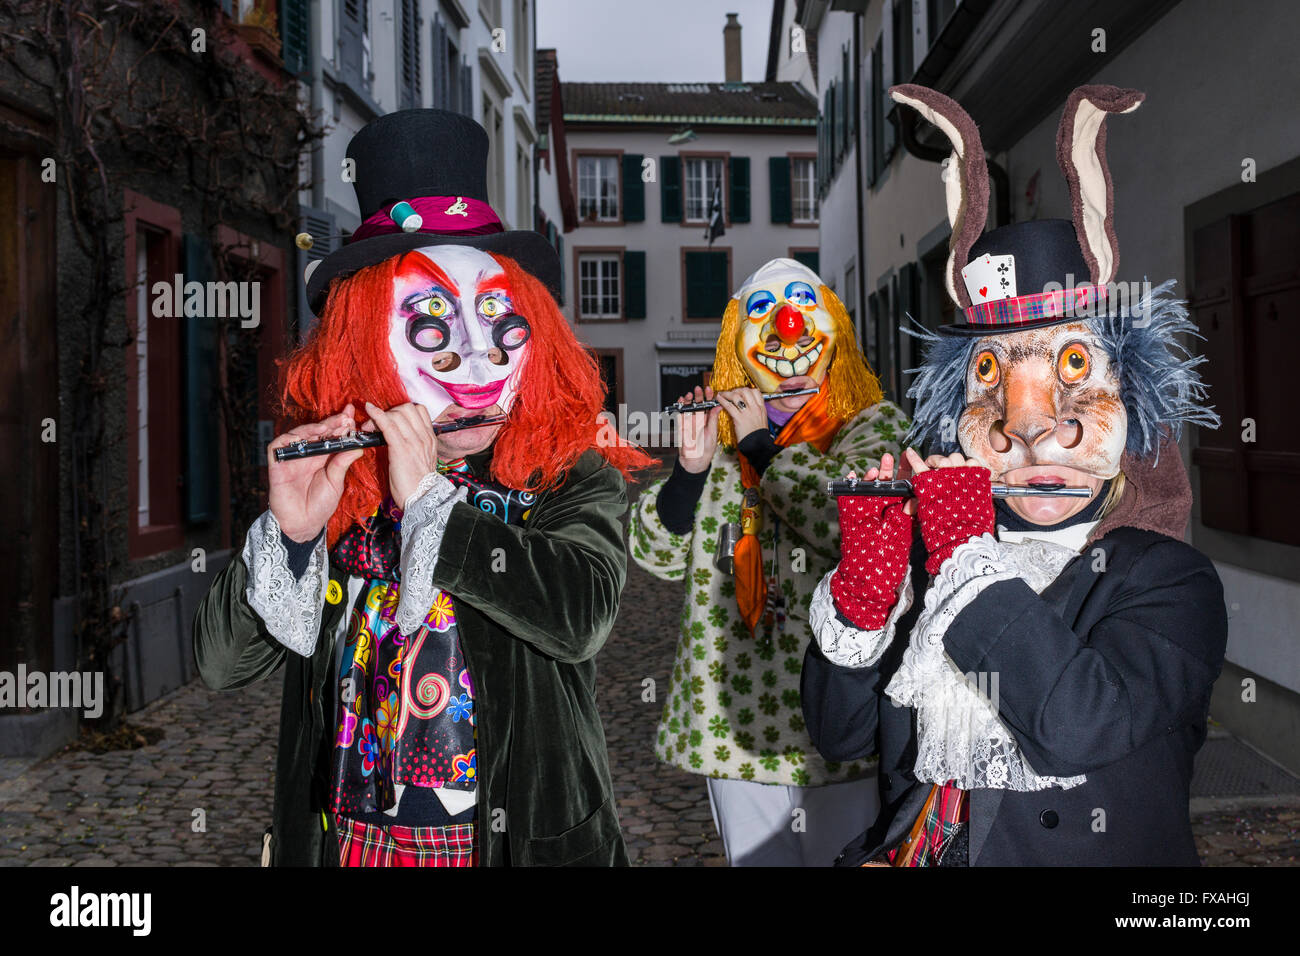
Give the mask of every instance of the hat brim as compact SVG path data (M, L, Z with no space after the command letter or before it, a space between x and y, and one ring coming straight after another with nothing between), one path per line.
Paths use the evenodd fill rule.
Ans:
M344 246L320 260L308 278L306 292L308 303L314 314L319 317L323 311L331 281L355 274L360 270L412 249L442 245L466 246L500 254L515 260L524 269L543 283L557 299L561 294L561 264L556 251L543 235L534 231L518 230L471 236L446 236L423 233L398 233L370 237Z

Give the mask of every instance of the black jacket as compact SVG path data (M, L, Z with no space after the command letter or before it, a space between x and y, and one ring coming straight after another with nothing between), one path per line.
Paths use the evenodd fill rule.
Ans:
M1072 561L1040 596L1019 579L992 584L958 615L945 635L945 650L962 673L998 673L998 712L1037 774L1055 776L1087 775L1083 785L1032 792L973 790L970 796L969 863L975 865L1198 865L1187 809L1194 756L1204 741L1210 693L1224 658L1227 626L1221 585L1211 561L1183 542L1151 531L1121 526L1093 544L1105 552L1104 566L1089 549ZM806 655L802 680L803 711L813 740L827 760L853 760L878 750L881 813L873 827L846 847L837 863L856 866L903 839L919 812L930 787L912 776L917 744L914 710L894 705L883 692L899 664L925 592L919 587L912 608L900 622L893 642L876 666L853 670L830 663L813 641ZM913 582L926 582L920 543L913 553Z
M433 574L434 584L454 596L462 649L476 692L480 865L626 865L602 725L595 700L595 657L613 627L627 570L621 522L627 506L624 478L592 450L575 463L560 487L539 494L523 527L511 525L464 502L456 504L448 521ZM316 651L309 659L275 642L245 597L247 570L238 556L217 576L195 615L194 646L199 671L209 688L230 691L284 670L271 855L274 865L339 865L337 836L327 806L336 715L337 681L331 673L332 635L346 602L326 604ZM346 595L346 573L331 564L330 574ZM478 473L486 473L487 455L468 458ZM498 559L505 560L505 574L491 572Z

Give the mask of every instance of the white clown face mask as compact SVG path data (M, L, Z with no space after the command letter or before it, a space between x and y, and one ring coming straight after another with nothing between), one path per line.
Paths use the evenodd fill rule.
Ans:
M811 270L794 260L776 259L767 263L749 277L734 296L739 302L740 319L735 347L739 360L756 387L763 393L822 385L833 359L836 338L833 320L823 301L821 279Z
M517 394L519 377L529 351L530 328L526 319L515 312L502 267L486 252L467 246L435 245L421 248L405 258L394 279L389 344L400 377L410 401L424 405L435 422L467 414L491 415L508 413Z

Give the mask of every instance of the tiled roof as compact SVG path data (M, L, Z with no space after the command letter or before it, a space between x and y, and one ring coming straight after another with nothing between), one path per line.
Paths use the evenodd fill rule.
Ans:
M815 125L817 113L816 103L796 83L597 83L563 82L562 87L565 122L681 123L686 122L746 125Z
M535 124L539 134L544 135L549 132L552 88L557 68L556 49L537 49L535 61L536 65L535 90L536 99Z

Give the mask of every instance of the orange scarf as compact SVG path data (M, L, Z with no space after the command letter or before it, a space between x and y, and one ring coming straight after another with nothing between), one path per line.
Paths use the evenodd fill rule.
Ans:
M744 496L742 508L742 536L734 549L734 568L737 604L741 616L752 634L761 617L766 604L767 582L763 573L761 545L757 536L761 523L760 497L758 491L760 476L742 453L740 458ZM808 442L824 455L844 421L829 412L828 381L823 381L820 392L804 404L777 434L775 441L780 448Z

